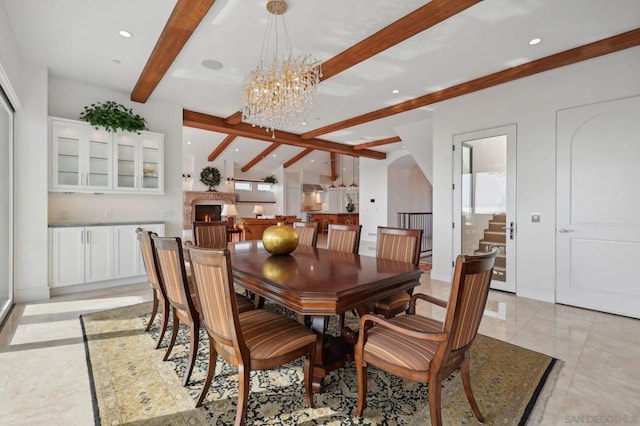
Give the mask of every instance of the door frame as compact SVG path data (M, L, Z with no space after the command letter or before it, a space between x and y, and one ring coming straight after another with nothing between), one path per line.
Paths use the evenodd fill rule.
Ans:
M462 252L462 172L461 168L462 152L462 144L474 140L502 136L507 136L507 197L509 201L507 215L507 228L511 222L514 228L514 240L509 239L509 231L507 230L507 250L509 254L507 258L507 282L503 283L496 280L492 281L491 288L516 293L517 287L517 187L517 124L513 123L490 128L471 131L452 135L452 189L453 193L452 200L452 269L457 255Z
M14 236L14 143L14 111L8 97L0 86L0 108L7 113L9 118L8 141L8 194L9 203L7 207L8 209L8 241L4 242L7 246L7 256L8 254L7 264L8 270L6 271L8 282L8 290L7 288L8 297L4 304L0 299L0 326L7 317L14 303L14 272L13 268ZM5 188L0 188L1 191Z

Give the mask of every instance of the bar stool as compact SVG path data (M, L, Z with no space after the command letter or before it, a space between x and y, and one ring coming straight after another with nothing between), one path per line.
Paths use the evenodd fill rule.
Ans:
M321 231L323 233L328 233L329 226L331 223L331 221L330 220L325 218L325 219L322 220L322 224Z

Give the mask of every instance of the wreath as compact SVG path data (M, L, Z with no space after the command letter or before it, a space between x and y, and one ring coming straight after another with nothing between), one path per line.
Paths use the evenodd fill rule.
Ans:
M200 174L200 182L209 187L208 191L215 191L214 187L220 184L221 179L221 175L219 170L214 167L208 166L203 168Z

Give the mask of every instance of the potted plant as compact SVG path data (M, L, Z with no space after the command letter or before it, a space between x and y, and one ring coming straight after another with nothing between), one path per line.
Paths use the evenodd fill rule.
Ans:
M85 106L83 111L80 115L80 120L86 121L97 128L100 126L104 127L107 131L115 132L119 129L123 131L137 132L139 135L141 130L146 130L146 120L138 114L134 114L131 108L127 108L123 105L112 101L107 101L103 103L100 102L94 103L89 106Z
M346 194L347 202L345 209L346 207L347 212L352 213L355 209L355 205L352 198L350 194Z
M262 180L266 183L275 184L279 183L275 175L270 175L266 177Z
M219 170L214 167L208 166L203 168L200 174L200 180L204 185L208 186L208 191L216 191L215 186L219 185L221 180L221 175Z

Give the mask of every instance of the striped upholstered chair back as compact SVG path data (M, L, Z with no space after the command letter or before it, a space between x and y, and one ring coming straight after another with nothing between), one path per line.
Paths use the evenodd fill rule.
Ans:
M318 222L294 222L293 225L294 229L297 231L298 237L298 246L305 246L316 247L318 232Z
M165 293L164 285L161 283L158 263L154 252L151 239L152 235L157 236L156 234L150 231L145 231L140 229L136 231L145 268L149 284L155 291L159 291L163 296Z
M228 239L227 225L227 221L195 221L192 225L194 242L196 246L205 248L222 249L226 248Z
M457 256L452 287L449 300L447 314L444 325L444 331L449 333L449 351L454 353L461 350L466 350L475 338L485 307L492 277L494 261L498 248L493 251L479 256Z
M404 262L418 264L420 252L420 245L423 231L420 229L413 229L382 227L378 227L376 253L376 257L384 259Z
M329 224L327 242L327 250L357 254L359 250L360 237L362 225L344 224Z
M225 348L230 355L235 356L233 348L238 336L238 308L235 293L228 250L198 250L198 246L189 249L191 260L192 272L202 310L202 321L209 335L214 337L218 344Z
M165 285L166 293L172 311L173 327L170 343L163 359L167 360L175 343L181 321L188 326L190 331L189 357L183 378L183 386L187 385L194 366L198 347L199 337L200 317L196 303L197 297L190 285L190 281L187 276L181 238L161 238L153 236L152 240L158 261L161 278Z

